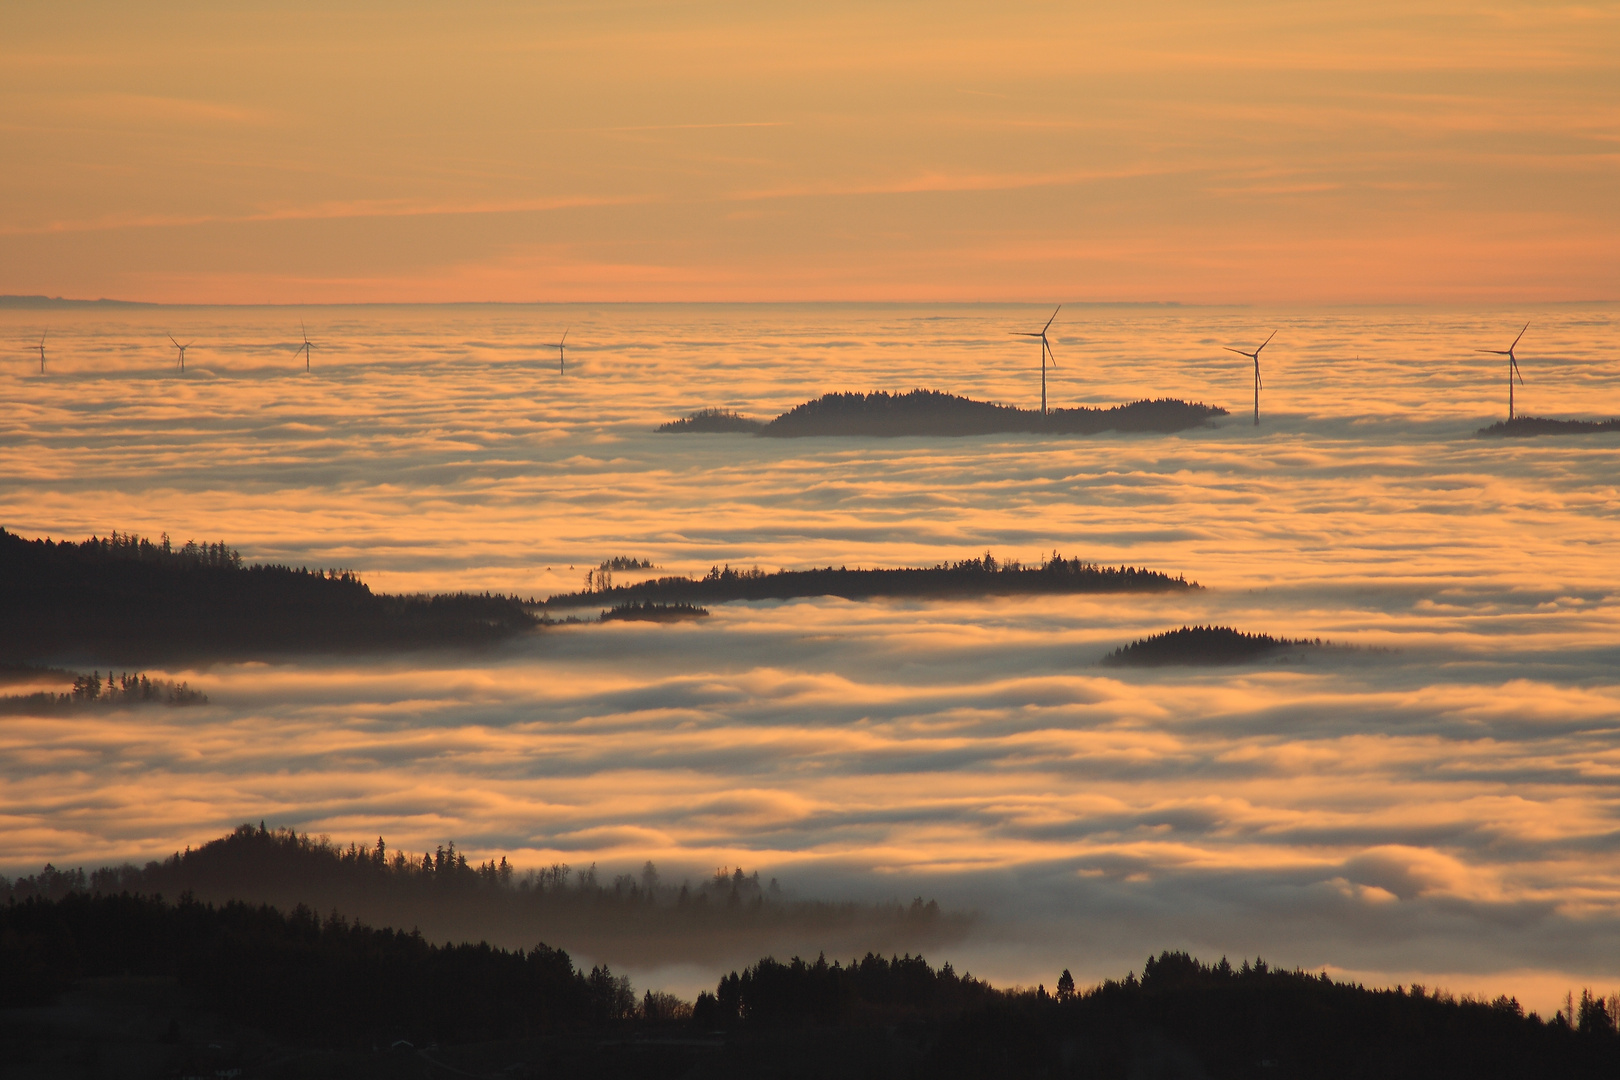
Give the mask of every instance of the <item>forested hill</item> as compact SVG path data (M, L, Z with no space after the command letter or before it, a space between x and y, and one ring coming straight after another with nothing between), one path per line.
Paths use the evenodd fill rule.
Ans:
M1082 988L1065 970L1053 977L1053 989L1000 988L916 956L865 955L848 962L763 959L690 1003L658 990L642 993L602 964L585 973L565 951L542 944L515 950L431 941L310 911L141 897L79 894L0 906L0 1029L10 1066L49 1076L49 1062L143 1059L149 1075L217 1075L421 1077L426 1076L589 1076L600 1080L747 1077L856 1078L1008 1078L1261 1077L1403 1080L1598 1080L1620 1072L1620 1042L1610 1001L1588 994L1547 1022L1510 999L1462 1000L1421 988L1369 989L1308 972L1270 969L1263 961L1206 965L1184 953L1164 952L1124 978ZM213 1014L167 1025L148 1003L134 1024L93 1012L122 983L149 1003L169 979ZM101 993L55 1015L75 1026L53 1032L45 1004L88 977ZM269 1034L280 1046L240 1029L216 1038L217 1016Z
M1057 435L1089 435L1107 431L1169 433L1202 426L1215 417L1226 415L1225 409L1173 399L1144 400L1104 409L1087 407L1052 409L1044 413L920 388L903 394L875 393L835 393L801 404L759 428L757 434L768 437L845 436L959 436L1007 433L1027 433Z
M466 594L414 596L375 594L353 573L245 563L224 542L171 546L166 536L157 542L125 534L76 542L25 539L0 528L0 661L68 660L143 663L178 657L203 658L489 642L528 629L536 623L515 598Z
M938 597L1049 593L1152 592L1198 589L1197 583L1146 568L1102 566L1055 553L1038 564L1027 566L1015 560L999 562L988 552L983 557L930 567L885 569L833 568L774 572L715 567L702 578L670 576L628 585L609 585L589 591L552 596L546 606L561 608L640 601L696 603L834 596L852 600L879 597Z

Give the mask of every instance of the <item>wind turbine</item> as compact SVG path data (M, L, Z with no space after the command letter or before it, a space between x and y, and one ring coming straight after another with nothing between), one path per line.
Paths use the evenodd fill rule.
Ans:
M179 355L179 367L180 371L184 372L184 362L185 350L191 346L192 342L182 345L175 340L170 334L169 336L172 344L177 348Z
M1054 311L1053 315L1048 321L1040 332L1015 332L1013 336L1021 336L1032 337L1040 339L1042 347L1041 362L1041 413L1044 418L1047 414L1046 371L1048 358L1051 357L1051 366L1055 369L1055 355L1052 351L1047 335L1047 331L1061 309L1061 303Z
M40 357L40 372L43 376L45 372L45 366L46 354L45 343L48 332L48 328L42 335L39 343L37 347Z
M307 337L307 330L302 320L300 324L303 343L296 351L304 351L306 358L306 372L310 371L310 352L313 343L310 342Z
M1508 350L1477 350L1481 352L1496 355L1504 355L1509 357L1509 417L1510 423L1514 418L1514 398L1513 381L1516 376L1521 386L1523 385L1522 377L1517 366L1514 351L1523 334L1528 328L1527 322Z
M1259 395L1262 384L1259 361L1259 355L1274 336L1276 332L1275 329L1262 345L1251 353L1237 348L1224 347L1229 351L1251 358L1254 362L1254 425L1258 427L1259 419Z
M543 347L554 347L559 349L559 374L563 374L565 363L565 357L564 353L567 334L571 328L567 328L559 343L549 343L543 344Z

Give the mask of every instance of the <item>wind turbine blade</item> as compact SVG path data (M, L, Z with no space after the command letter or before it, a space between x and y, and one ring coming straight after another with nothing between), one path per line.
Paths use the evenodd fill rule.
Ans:
M1253 355L1242 350L1230 347L1223 347L1226 351L1230 351L1235 353L1252 359Z
M1510 349L1515 348L1521 338L1528 328L1528 323L1526 323L1510 347Z
M1495 355L1509 355L1509 351L1505 350L1489 350L1479 349L1477 352Z
M1274 330L1263 343L1256 350L1256 355L1266 347L1278 331Z
M171 342L175 347L180 348L179 344L172 336L172 334L168 335Z
M1043 333L1017 332L1012 332L1012 336L1025 336L1038 338L1043 337Z
M1053 316L1048 321L1043 328L1043 335L1055 319L1057 315L1061 310L1062 305L1060 304L1054 311Z
M1052 348L1049 342L1044 344L1052 366L1055 370L1056 366L1055 357L1055 352Z
M561 348L566 342L566 338L572 327L565 329L565 332L560 341L558 347Z

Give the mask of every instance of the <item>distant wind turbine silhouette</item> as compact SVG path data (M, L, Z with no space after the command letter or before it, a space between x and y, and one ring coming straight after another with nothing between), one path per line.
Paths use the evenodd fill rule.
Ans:
M38 346L36 347L40 357L40 373L44 375L45 371L46 352L45 343L48 333L48 329L43 332Z
M1514 351L1519 341L1528 328L1527 322L1510 346L1508 350L1477 350L1483 353L1498 355L1506 355L1509 359L1509 420L1514 420L1514 378L1517 377L1521 386L1523 385L1522 377L1517 366Z
M1041 413L1044 418L1047 414L1047 401L1046 370L1049 357L1051 361L1051 366L1055 369L1055 355L1052 351L1047 335L1047 331L1061 309L1061 303L1054 311L1053 315L1048 321L1040 332L1015 332L1013 336L1026 336L1040 339L1042 348L1041 359L1042 363L1041 372Z
M179 355L179 370L184 372L184 362L185 350L191 346L192 342L182 345L175 340L172 335L169 335L172 344L177 348Z
M559 343L548 343L543 345L543 347L554 347L559 349L559 374L564 373L565 361L565 355L564 353L567 334L571 328L567 328Z
M306 359L306 372L310 371L310 352L313 343L309 341L307 334L307 330L302 320L300 324L303 343L296 351L304 351Z
M1259 355L1274 336L1276 332L1275 329L1262 345L1252 352L1247 352L1243 350L1231 347L1224 347L1229 351L1251 358L1254 362L1254 425L1258 427L1259 419L1259 396L1262 383L1259 360Z

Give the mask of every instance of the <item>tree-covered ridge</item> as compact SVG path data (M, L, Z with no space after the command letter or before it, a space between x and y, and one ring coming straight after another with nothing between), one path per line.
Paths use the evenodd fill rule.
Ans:
M68 657L140 663L176 656L226 656L487 642L529 629L536 622L516 598L469 594L414 596L374 594L353 571L294 568L282 565L244 564L239 554L222 542L173 546L166 536L157 542L125 534L74 542L26 540L0 528L0 608L10 616L0 626L0 658L28 660Z
M1143 568L1102 566L1055 552L1029 567L1017 560L999 561L988 551L983 556L932 567L887 569L851 569L846 567L776 572L715 566L702 578L672 576L626 585L611 584L550 597L545 605L558 608L635 601L696 603L834 596L848 599L1050 593L1151 592L1200 588L1196 582Z
M1173 399L1142 400L1105 409L1087 407L1052 409L1045 413L919 388L906 393L832 393L804 403L773 419L758 431L764 437L845 436L960 436L1011 433L1086 435L1108 431L1169 433L1199 427L1216 417L1226 415L1225 409Z
M1259 633L1245 633L1229 627L1197 626L1180 628L1140 639L1118 649L1103 659L1104 664L1114 666L1210 665L1238 663L1286 650L1325 647L1322 639L1287 639Z
M842 942L933 948L961 937L971 919L918 897L908 903L866 904L791 898L774 880L730 866L696 879L667 880L650 861L636 873L605 874L595 865L574 868L564 863L520 869L503 857L469 861L453 842L419 854L391 849L380 836L373 845L341 845L285 829L270 829L243 824L228 835L147 864L67 869L53 867L10 881L0 876L0 902L61 898L72 893L193 895L206 901L268 903L288 911L301 903L323 911L336 909L374 924L421 926L430 936L517 941L545 938L602 956L691 962L720 955L756 955L773 941L813 937Z
M1483 437L1528 437L1546 435L1577 434L1589 434L1611 432L1620 432L1620 419L1610 419L1605 421L1567 420L1519 416L1510 420L1500 421L1478 430L1477 435Z
M1586 992L1550 1020L1526 1013L1512 998L1460 999L1419 986L1371 989L1312 972L1275 970L1262 961L1206 964L1178 951L1150 957L1141 972L1082 989L1065 969L1056 990L998 987L915 956L865 955L848 963L766 959L723 978L691 1008L672 995L636 989L603 964L584 972L565 951L540 944L518 950L445 942L297 908L286 914L270 907L76 892L54 901L37 898L0 907L0 1006L38 1005L84 977L173 978L212 1009L301 1047L347 1047L352 1065L367 1075L423 1075L427 1061L407 1043L476 1043L477 1075L588 1075L606 1077L1141 1077L1468 1078L1609 1078L1620 1068L1619 1002ZM287 1060L286 1046L237 1066Z

